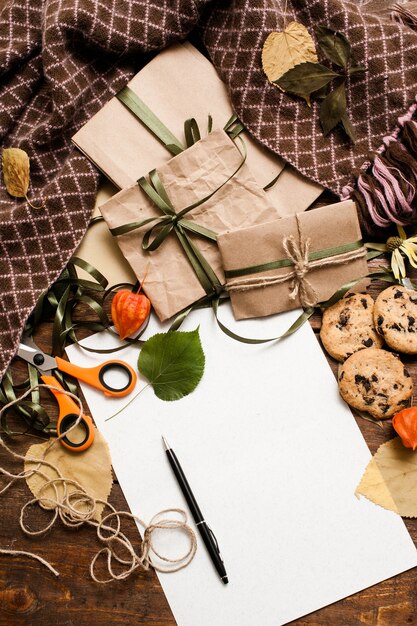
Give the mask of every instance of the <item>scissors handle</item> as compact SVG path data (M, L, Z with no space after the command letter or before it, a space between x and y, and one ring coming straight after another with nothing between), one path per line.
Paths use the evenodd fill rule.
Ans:
M54 389L50 389L51 393L55 396L59 407L59 414L57 424L57 430L58 436L67 431L78 418L80 410L79 406L66 394ZM66 435L60 440L62 445L73 452L82 452L89 448L93 442L94 438L94 429L92 419L87 415L83 414L81 418L80 425L84 428L85 434L84 440L78 443L71 441ZM65 391L57 379L53 376L46 375L41 377L44 383L51 386Z
M132 367L123 361L115 360L109 360L97 366L89 368L81 367L57 357L56 360L58 369L73 376L78 379L101 391L107 396L120 397L127 395L132 392L136 384L137 376ZM119 371L125 374L122 385L113 387L105 380L105 374L112 371L116 372Z

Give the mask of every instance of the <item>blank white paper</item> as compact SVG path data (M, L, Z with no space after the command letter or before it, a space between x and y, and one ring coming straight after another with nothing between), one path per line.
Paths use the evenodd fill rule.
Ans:
M92 415L109 444L114 468L132 512L148 522L156 512L169 507L187 507L164 452L161 436L165 436L176 453L208 523L217 536L229 578L229 585L222 584L199 537L196 558L184 571L158 575L178 626L279 626L417 565L416 549L400 517L353 494L371 455L350 411L339 397L336 380L308 323L284 341L256 346L238 343L220 332L210 310L193 311L180 330L194 330L198 325L206 360L205 373L195 392L176 402L159 401L150 386L115 419L104 421L131 398L112 400L83 384L83 390ZM241 334L262 337L274 336L285 330L300 312L293 312L266 319L235 323L226 305L220 311L222 319ZM72 346L66 350L71 360L86 367L106 359ZM109 348L115 340L104 332L89 339L89 345ZM136 367L138 350L130 347L114 355ZM152 319L145 335L150 336L164 327ZM160 544L173 553L172 536ZM146 385L139 375L137 391Z

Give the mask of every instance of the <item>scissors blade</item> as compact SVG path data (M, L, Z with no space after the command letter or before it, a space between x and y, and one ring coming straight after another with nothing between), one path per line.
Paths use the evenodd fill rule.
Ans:
M29 363L35 366L39 371L43 372L47 372L57 368L57 363L55 358L50 356L46 354L35 345L28 345L29 341L28 343L20 343L18 348L17 355Z

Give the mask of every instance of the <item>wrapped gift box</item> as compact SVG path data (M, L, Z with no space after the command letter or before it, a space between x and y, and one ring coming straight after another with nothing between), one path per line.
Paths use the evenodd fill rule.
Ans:
M161 52L140 71L128 84L129 88L139 96L173 134L182 142L184 137L184 120L195 117L203 137L207 129L208 115L212 116L214 129L223 128L233 113L227 91L211 63L189 43L175 45ZM74 135L73 141L117 187L124 188L134 184L139 177L154 168L167 162L172 156L158 140L115 96ZM243 135L248 151L247 163L260 187L264 187L279 174L278 182L267 192L271 201L282 216L305 210L318 196L322 190L321 186L308 180L286 164L282 159L259 144L246 131Z
M210 229L216 233L273 221L278 218L278 213L266 194L255 181L238 148L223 130L216 130L157 169L159 177L176 213L215 192L213 196L183 216L191 222ZM144 288L159 318L165 320L202 298L206 293L197 277L175 232L171 232L156 250L148 252L142 249L143 235L154 225L151 223L116 237L119 246L139 279L146 277ZM129 223L138 222L150 218L160 218L164 215L136 183L119 192L101 207L101 211L110 229L120 228ZM219 251L215 242L191 234L191 239L204 256L222 284L224 279Z
M360 228L355 206L352 201L345 201L270 222L245 228L238 228L221 233L217 239L223 262L227 288L230 294L235 319L259 317L327 301L344 283L367 275L366 249L362 245Z

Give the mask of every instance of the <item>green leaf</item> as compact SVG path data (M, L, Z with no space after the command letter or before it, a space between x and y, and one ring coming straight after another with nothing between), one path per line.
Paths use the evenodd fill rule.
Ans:
M312 93L311 96L314 100L318 101L322 101L327 95L328 91L328 89L327 85Z
M349 42L345 36L341 33L333 30L322 25L319 25L315 31L319 46L326 58L335 64L346 69L351 55L351 47Z
M367 68L363 66L351 65L351 66L348 71L349 75L361 74L366 72L367 70Z
M177 400L191 393L196 387L200 381L204 371L205 358L200 341L198 328L190 332L170 332L157 334L146 341L141 350L138 361L139 372L148 380L153 387L156 396L163 400L170 401Z
M351 122L347 114L345 113L342 117L341 122L344 129L346 133L352 142L353 143L355 143L357 138L356 135L355 131Z
M304 62L287 71L284 75L274 82L285 91L288 91L300 96L305 97L327 85L332 80L341 76L328 68L318 63Z
M335 88L322 102L320 106L320 121L322 126L323 132L325 136L341 121L346 112L346 95L344 82L343 82Z

